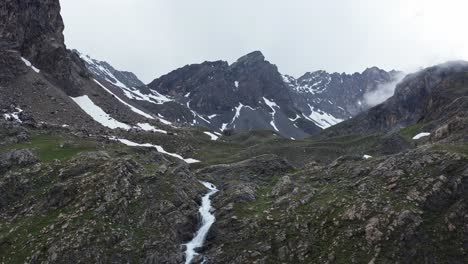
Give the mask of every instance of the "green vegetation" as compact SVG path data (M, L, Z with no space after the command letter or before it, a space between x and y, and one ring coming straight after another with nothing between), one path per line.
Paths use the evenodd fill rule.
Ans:
M276 182L277 182L278 178L276 176L271 185L261 187L257 192L257 200L244 204L236 204L234 209L235 215L239 217L239 218L243 218L248 217L253 215L257 217L263 216L265 210L269 209L273 203L272 199L268 196Z
M421 123L417 123L417 124L412 125L405 128L401 130L400 131L399 133L405 138L409 140L410 140L419 133L420 133L425 124Z
M32 149L37 154L41 161L45 162L49 162L55 160L66 160L82 152L97 150L96 142L89 140L77 139L73 138L69 138L62 136L57 135L41 134L37 134L32 136L31 140L29 142L11 145L6 148L6 150L19 149Z
M468 156L468 144L464 143L466 144L437 144L432 146L432 149L438 151L446 151L460 154Z
M373 150L378 141L382 136L378 134L370 135L356 135L323 139L316 139L314 138L294 141L276 136L268 131L257 131L255 132L241 133L228 137L223 137L223 141L213 141L197 146L196 157L203 162L194 166L200 167L217 164L237 162L257 156L265 154L274 154L284 158L293 164L300 167L312 161L326 162L330 162L342 155L351 154L374 154Z
M44 215L38 215L5 224L4 229L14 231L10 233L6 232L0 236L0 255L5 263L24 263L28 257L30 257L34 252L34 246L40 244L39 242L44 242L47 238L47 234L43 232L46 227L56 222L60 212L57 210ZM8 246L8 250L2 246Z

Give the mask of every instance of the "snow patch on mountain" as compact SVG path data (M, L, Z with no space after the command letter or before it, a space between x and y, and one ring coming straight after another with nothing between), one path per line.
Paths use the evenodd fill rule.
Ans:
M323 129L325 129L332 126L344 121L343 119L340 119L318 109L316 109L312 106L309 105L311 113L307 116L304 116L309 120L310 120L314 122L320 127Z
M123 91L126 96L127 97L133 100L145 101L156 104L164 104L164 103L173 101L174 100L166 96L162 95L156 91L150 91L150 94L144 94L139 90L135 88L132 89L126 88L121 87Z
M156 128L148 123L138 123L137 126L143 130L146 131L156 132L160 133L167 134L167 131Z
M287 85L288 85L296 91L302 93L308 93L313 95L323 93L328 87L332 80L329 75L322 71L316 71L318 72L310 73L306 74L307 77L303 77L299 80L292 77L291 76L283 77L283 79Z
M122 103L127 106L134 112L140 115L150 119L155 119L154 117L133 106L123 100L107 88L98 81L95 79L93 79L94 81L106 91L113 96Z
M431 135L432 134L427 132L423 132L418 134L411 139L416 140L418 140L422 138L427 137Z
M123 83L108 69L102 66L102 63L96 60L91 58L90 56L82 54L77 52L82 60L84 60L88 65L88 69L96 75L99 76L104 76L104 79L110 83L124 89L129 89L129 87Z
M25 65L29 67L37 73L40 73L40 70L37 68L29 61L26 58L22 57L21 56L21 60L25 63Z
M204 134L208 135L212 141L215 141L219 139L219 136L216 135L210 132L204 132Z
M220 131L225 131L227 128L229 124L227 123L223 123L220 129Z
M195 111L191 109L190 105L190 101L189 100L186 104L187 107L191 112L194 118L193 123L194 124L198 123L197 122L196 117L197 117L207 123L210 124L211 122L212 121L208 120L201 115Z
M271 101L264 97L263 98L264 102L270 107L273 112L271 113L272 117L272 122L271 120L270 124L278 133L279 131L279 130L276 125L275 121L276 109L274 107L280 108L275 102Z
M15 112L7 113L3 114L5 120L10 121L14 121L20 123L22 123L22 121L19 117L20 113L24 111L23 110L17 107L14 109L16 110Z
M300 116L296 114L296 117L294 118L288 118L290 121L294 122L301 118Z
M78 97L71 97L72 100L79 105L81 109L94 119L97 122L106 127L113 129L119 128L127 130L131 128L129 125L118 121L113 118L105 112L98 106L86 95Z
M115 137L110 139L116 140L120 142L125 145L133 147L139 147L154 148L159 152L176 158L185 161L185 162L190 164L194 163L198 163L201 161L191 158L183 158L181 155L173 153L168 152L161 146L148 143L141 144L139 143L133 142L129 140L125 139L117 138L116 139Z

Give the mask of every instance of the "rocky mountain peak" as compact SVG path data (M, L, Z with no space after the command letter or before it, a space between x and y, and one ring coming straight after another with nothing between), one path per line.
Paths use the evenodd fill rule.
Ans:
M319 71L310 72L306 72L303 76L299 77L298 81L299 80L304 80L318 78L322 77L326 77L330 75L329 73L323 70L317 70Z
M266 61L265 60L265 56L264 56L261 51L255 51L243 56L236 61L237 64L253 64Z
M126 71L121 71L117 70L107 62L94 59L87 55L85 55L76 50L72 51L79 56L86 64L86 66L97 78L105 80L113 84L122 88L131 89L136 87L140 87L145 85L134 73Z
M363 74L368 74L377 73L383 71L383 70L378 67L374 66L372 67L366 68L363 72Z
M389 74L392 75L397 75L400 73L396 71L394 71L388 72L375 66L373 67L368 68L361 73L361 76L365 77L363 78L374 79L379 79L386 78Z
M435 102L431 96L431 94L443 92L445 99L449 98L454 99L464 93L462 88L460 92L456 89L466 87L466 77L468 73L468 62L464 61L453 61L430 67L414 74L407 75L396 87L394 96L385 104L390 107L395 107L397 104L400 111L404 109L406 120L412 120L427 117L424 111L433 110L428 108L433 108L439 102Z

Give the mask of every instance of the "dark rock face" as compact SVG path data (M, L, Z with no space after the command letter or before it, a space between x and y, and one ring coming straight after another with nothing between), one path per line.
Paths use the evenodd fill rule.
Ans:
M7 50L16 50L24 57L30 61L37 67L49 75L70 95L77 95L81 92L80 87L82 84L80 76L88 74L84 65L79 59L66 49L64 42L63 30L64 26L62 18L60 14L60 6L59 1L55 0L38 1L34 0L20 1L7 0L2 2L0 17L0 48Z
M284 85L276 67L268 62L261 53L257 51L240 58L238 61L231 65L226 62L221 61L215 62L206 62L201 64L189 65L159 78L148 85L150 88L177 98L181 98L187 95L191 108L203 115L209 115L214 114L220 111L231 111L241 103L246 106L254 108L264 105L263 97L273 99L282 105L292 103L288 90Z
M54 0L45 0L40 3L34 0L14 1L7 0L2 2L0 17L1 21L0 30L1 48L16 49L29 55L37 54L43 52L53 49L60 48L65 48L64 43L63 31L64 27L63 21L60 15L60 6L58 1Z
M18 74L24 74L28 72L28 68L20 59L19 55L15 52L0 49L0 85L5 85L7 84L16 78Z

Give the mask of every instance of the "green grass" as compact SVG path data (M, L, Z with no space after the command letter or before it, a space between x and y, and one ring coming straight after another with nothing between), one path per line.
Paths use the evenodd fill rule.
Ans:
M446 151L464 155L468 156L468 144L464 143L466 144L441 144L433 145L432 148L433 150L438 151Z
M407 127L401 130L400 131L399 133L405 138L409 140L410 140L419 133L420 133L425 124L421 123L419 123Z
M59 210L48 213L47 215L34 216L22 220L13 222L6 226L10 229L15 228L13 232L0 237L0 241L3 245L0 243L0 254L2 263L25 263L26 259L32 255L34 251L33 245L38 245L38 241L46 242L47 236L41 233L42 229L56 222L60 212ZM36 242L30 244L31 240L35 238ZM8 245L8 249L3 247Z
M66 160L82 152L97 150L96 142L89 140L67 138L62 136L39 134L33 136L29 142L11 145L6 148L7 150L20 149L32 149L38 156L41 161L45 162L49 162L55 160Z

